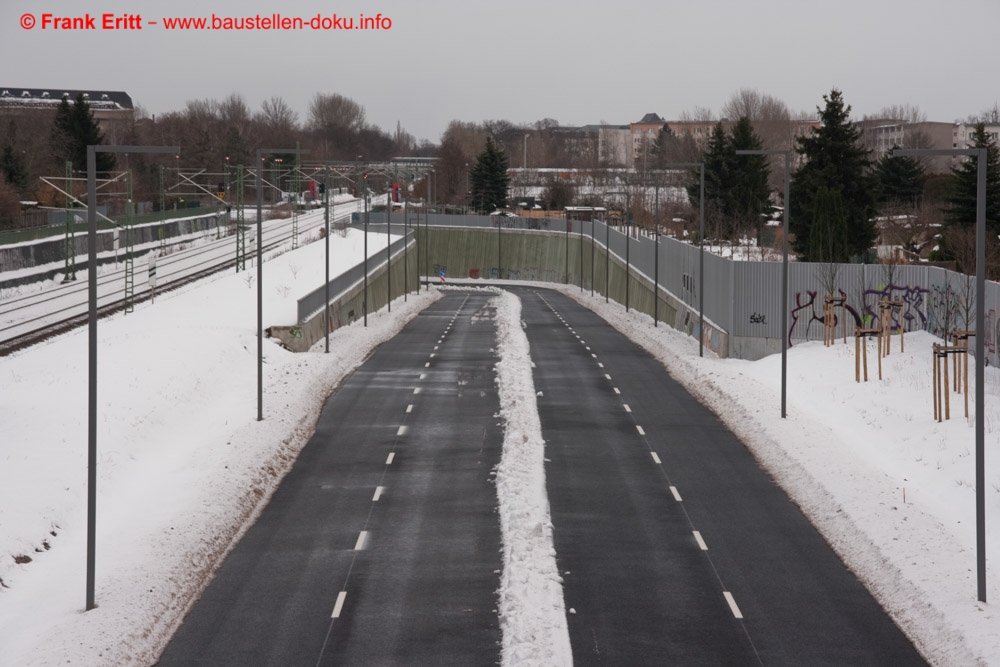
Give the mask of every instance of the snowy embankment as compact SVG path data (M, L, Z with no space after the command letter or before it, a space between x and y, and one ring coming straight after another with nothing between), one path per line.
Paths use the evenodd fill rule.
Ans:
M521 327L521 302L513 293L503 291L497 299L497 335L500 361L496 364L499 395L504 428L503 451L496 478L503 548L504 564L499 595L500 623L503 635L502 664L506 666L568 666L573 664L560 576L557 568L544 469L544 443L537 406L528 341Z

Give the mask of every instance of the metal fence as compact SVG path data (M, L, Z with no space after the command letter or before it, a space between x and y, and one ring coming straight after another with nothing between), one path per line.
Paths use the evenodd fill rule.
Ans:
M780 340L783 335L791 342L822 339L823 298L828 294L846 298L838 317L848 317L848 332L853 331L853 324L868 325L876 320L882 298L904 303L893 312L893 330L926 330L939 336L954 328L971 329L975 326L975 278L936 267L907 265L826 264L791 262L789 266L789 292L787 301L782 303L780 262L737 261L704 252L704 277L698 278L701 252L697 246L661 235L658 251L655 238L641 234L627 242L621 227L608 227L602 222L496 216L442 215L409 211L410 224L482 228L502 228L569 233L593 238L597 244L610 246L610 252L622 262L628 261L632 270L654 279L657 251L659 255L659 287L697 311L703 292L705 317L732 337ZM985 346L990 363L1000 364L1000 283L986 283ZM781 307L789 313L789 331L781 332ZM370 224L385 223L385 213L370 214ZM393 227L403 222L402 214L392 214Z

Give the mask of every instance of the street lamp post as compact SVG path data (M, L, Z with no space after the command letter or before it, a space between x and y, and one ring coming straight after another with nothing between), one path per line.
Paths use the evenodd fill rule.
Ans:
M784 200L783 223L783 237L782 250L783 254L782 283L780 302L781 306L781 334L782 338L781 385L781 418L786 418L787 377L788 319L788 312L789 308L788 295L788 243L790 208L790 182L791 150L737 150L736 155L784 155Z
M331 217L330 212L330 200L329 167L324 164L324 205L325 211L324 215L325 231L325 273L324 296L325 300L324 319L325 341L325 353L329 353L330 313L329 285L330 279L329 275L330 267L330 221Z
M88 296L89 300L88 319L88 503L87 528L86 607L86 612L95 608L96 516L97 414L97 270L96 153L144 153L175 154L179 164L180 147L88 145L87 149L88 211Z
M894 149L889 152L894 156L964 156L977 158L976 246L976 314L975 369L976 396L975 400L976 480L977 571L978 597L979 602L986 602L985 503L985 466L984 462L985 446L984 434L985 412L985 332L986 215L987 168L988 148L970 148L966 149Z
M279 149L269 148L267 149L257 149L256 154L257 175L256 179L257 193L257 236L256 240L257 268L257 336L258 340L257 351L257 396L258 410L257 421L263 421L262 395L263 379L263 332L262 299L263 292L262 281L262 218L263 196L263 167L262 163L263 155L276 153L287 154L309 154L309 149Z
M391 302L392 298L391 285L391 220L392 200L391 185L387 190L387 206L386 211L387 233L387 267L386 271L387 283L387 312L391 313Z
M704 195L705 173L703 162L692 162L690 163L666 163L664 167L679 168L698 168L700 173L699 216L699 278L698 283L699 305L699 356L703 358L704 334L704 212ZM657 221L657 261L659 253L659 227ZM657 287L656 303L658 303L658 285ZM658 190L657 192L657 212L658 210Z

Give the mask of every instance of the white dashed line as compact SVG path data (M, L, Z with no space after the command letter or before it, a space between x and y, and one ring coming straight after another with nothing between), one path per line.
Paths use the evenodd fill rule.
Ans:
M413 404L409 404L406 409L406 413L411 413L413 409Z
M430 363L428 362L426 363L425 364L425 368L428 368L430 365Z
M612 379L610 375L611 374L605 374L605 378L609 380L611 380Z
M598 362L598 366L601 368L605 368L604 367L603 363Z
M417 394L421 393L421 388L419 387L415 387L413 391L413 394Z
M669 486L670 490L673 496L677 502L682 502L682 499L676 487L674 486Z
M440 347L436 345L435 347L434 345L434 350L438 350L439 348Z
M430 358L434 358L436 355L433 353L432 352L429 356Z
M645 435L645 431L643 429L640 425L636 425L637 430L640 435Z
M736 603L734 598L730 592L724 591L723 593L730 608L735 618L740 619L744 618L739 608Z
M397 436L401 436L406 434L408 427L405 425L400 425L397 431Z
M333 611L330 618L337 618L339 617L343 607L345 596L346 598L346 591L339 591L337 599Z
M367 531L361 530L354 549L356 552L364 549L367 538Z
M585 349L588 351L591 351L591 348L588 346L587 345Z
M661 461L656 452L651 452L651 453L652 458L657 465L661 464Z
M693 534L698 545L701 550L706 551L708 550L707 544L706 544L699 531L695 530Z
M374 494L372 500L373 502L377 502L380 498L383 492L384 488L385 487L379 486L377 486Z
M620 388L614 387L613 389L615 394L620 395L621 393L619 389Z
M419 379L422 380L426 378L428 374L422 373L419 375Z
M597 355L593 353L592 352L591 356L596 359L597 357Z
M391 465L394 459L395 454L394 452L390 452L386 460L386 465Z
M631 409L629 405L627 404L623 404L623 406L626 412L631 413Z

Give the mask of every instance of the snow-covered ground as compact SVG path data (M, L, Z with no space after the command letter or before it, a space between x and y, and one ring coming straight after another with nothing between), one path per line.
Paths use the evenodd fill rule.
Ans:
M437 289L395 301L392 313L370 314L368 329L355 324L331 335L331 353L291 354L269 340L265 342L264 421L256 422L256 287L246 274L225 274L137 306L135 313L102 319L99 326L97 608L84 614L86 519L86 330L73 332L0 361L0 665L141 665L151 663L219 558L247 527L309 436L325 396L378 345L439 296ZM994 605L976 602L973 430L953 394L951 422L932 421L929 334L907 335L907 351L887 358L883 382L854 383L853 345L803 344L789 350L789 419L779 418L779 357L753 362L698 357L697 342L646 317L564 287L654 354L670 372L719 413L791 495L935 665L1000 664L1000 623ZM314 243L265 262L265 325L282 323L289 302L322 283L322 243ZM987 553L999 549L1000 467L994 459L1000 426L1000 372L989 368L987 404ZM525 442L542 443L529 424L534 407L526 380L500 374L502 388L520 392L501 412L509 431L524 429ZM516 309L507 297L498 302L503 358L529 358L516 339ZM561 602L539 595L556 612L520 630L545 642L559 641ZM345 240L336 237L335 266L342 269L360 260L360 232L351 229ZM518 648L517 660L565 662L568 652L550 644ZM526 564L546 577L545 543ZM988 598L995 601L1000 591L992 570ZM519 595L505 583L498 597ZM545 516L534 534L546 537ZM517 505L510 515L534 510Z

